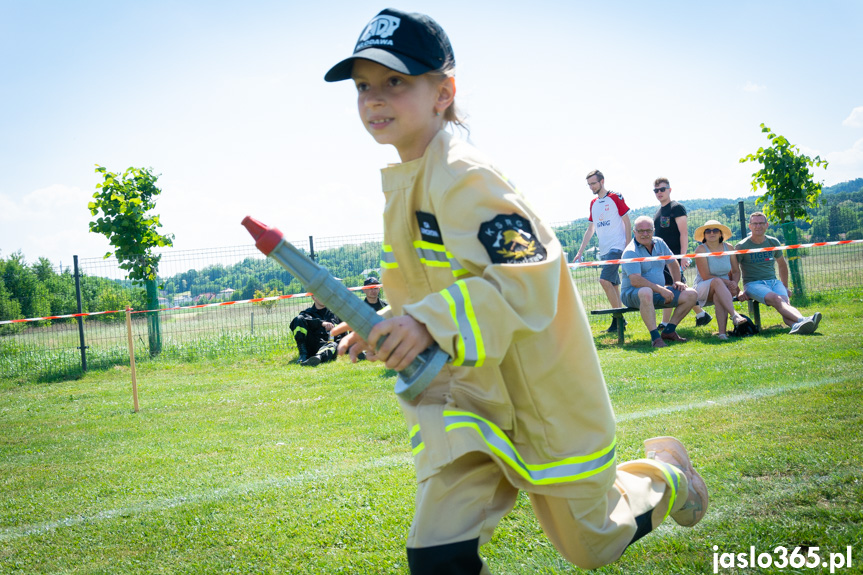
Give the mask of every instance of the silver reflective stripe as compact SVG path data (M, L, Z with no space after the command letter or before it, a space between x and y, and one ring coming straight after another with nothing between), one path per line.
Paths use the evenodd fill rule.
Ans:
M478 327L472 313L468 313L468 304L461 289L466 289L464 281L458 281L441 292L450 305L450 311L459 331L462 349L457 349L457 357L452 365L462 365L471 367L481 365L484 359L484 345L478 340L480 336ZM479 353L482 346L483 354Z
M412 452L413 455L417 455L425 447L423 442L419 424L415 424L410 431L410 437Z
M417 247L416 251L420 259L425 263L429 263L436 264L440 267L449 267L449 260L444 252L434 250L421 247Z
M663 473L671 488L671 495L670 493L668 508L665 514L665 519L669 516L675 503L678 491L679 480L679 476L682 471L672 465L651 458L650 461L658 467Z
M447 254L452 271L453 275L456 277L469 273L461 265L455 257L451 255L448 251Z
M476 415L464 412L444 412L445 426L447 432L464 427L472 428L478 432L490 449L526 480L534 484L550 484L576 481L596 474L611 466L615 460L615 439L609 447L588 456L573 457L557 462L542 464L529 464L525 462L506 436L496 425Z
M394 253L392 251L392 247L388 245L383 245L381 251L380 255L380 259L381 267L388 269L398 268Z
M680 470L669 464L655 460L653 460L654 463L662 467L667 475L671 481L671 486L675 495L678 489L679 477Z

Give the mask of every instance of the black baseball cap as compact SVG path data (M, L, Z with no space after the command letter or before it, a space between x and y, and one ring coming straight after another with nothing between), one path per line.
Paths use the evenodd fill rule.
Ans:
M380 284L380 280L376 277L372 276L370 276L364 280L364 286L375 285L376 285Z
M351 79L353 63L357 59L364 59L374 62L401 73L414 76L442 69L449 64L454 67L455 61L452 47L444 30L431 17L417 13L408 13L394 9L384 9L367 24L356 43L353 55L332 67L325 75L325 81L333 82Z

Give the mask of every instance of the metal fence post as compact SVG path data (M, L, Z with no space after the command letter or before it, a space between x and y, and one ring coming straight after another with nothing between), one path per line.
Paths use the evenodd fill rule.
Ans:
M747 236L746 231L747 228L746 223L744 204L742 200L738 202L738 207L739 219L741 228L740 233L741 239L743 239Z
M785 256L790 269L792 288L794 299L799 303L806 303L807 298L803 276L800 263L800 257L797 249L788 249ZM786 245L794 245L798 243L797 230L793 221L781 224Z
M310 235L309 237L310 255L310 260L311 258L314 262L316 258L315 256L314 247L313 236Z
M82 371L87 372L86 350L83 321L83 317L80 316L76 318L78 324L81 359ZM83 313L82 308L82 299L80 283L80 277L78 263L78 256L74 254L73 259L77 306L77 313L79 314Z

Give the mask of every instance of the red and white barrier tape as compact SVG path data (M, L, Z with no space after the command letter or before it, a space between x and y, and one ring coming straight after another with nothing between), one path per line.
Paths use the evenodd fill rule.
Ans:
M312 296L310 292L307 293L272 296L242 300L194 305L192 306L176 306L168 308L162 308L151 310L134 310L130 312L133 314L185 310L212 307L233 305L238 304L253 303ZM125 313L125 310L114 310L110 311L104 311L41 317L37 318L17 319L0 321L0 325L6 324L81 317L120 313ZM380 285L370 285L348 288L351 291L378 288L383 287Z
M634 262L643 262L687 258L700 258L783 250L843 245L863 243L863 240L843 240L841 241L823 242L738 250L732 250L725 252L708 252L696 254L689 254L665 256L656 256L635 258L573 263L567 264L570 268L593 267ZM260 302L301 297L308 297L312 293L302 293L256 298L244 300L173 307L150 310L143 310L131 311L134 314L182 310ZM125 310L114 310L32 318L0 321L0 325L8 324L80 317L119 313L125 313ZM353 291L382 287L381 285L347 288Z
M854 244L863 243L863 240L841 240L843 241L821 242L802 244L772 246L761 248L734 250L719 252L689 253L690 254L656 256L608 260L600 260L589 262L571 263L567 266L571 268L588 267L595 267L607 265L621 264L633 262L645 262L687 258L704 258L772 251L777 251L806 248Z

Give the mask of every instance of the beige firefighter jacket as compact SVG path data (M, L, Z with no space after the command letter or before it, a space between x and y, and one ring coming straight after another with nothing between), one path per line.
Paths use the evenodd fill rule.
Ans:
M394 315L408 314L425 325L434 339L453 359L415 401L400 400L410 432L418 477L420 482L459 456L472 451L485 451L498 461L511 484L524 490L589 501L605 495L615 478L615 429L614 418L587 320L559 242L516 189L471 146L441 130L434 138L422 158L382 169L385 198L382 280Z

